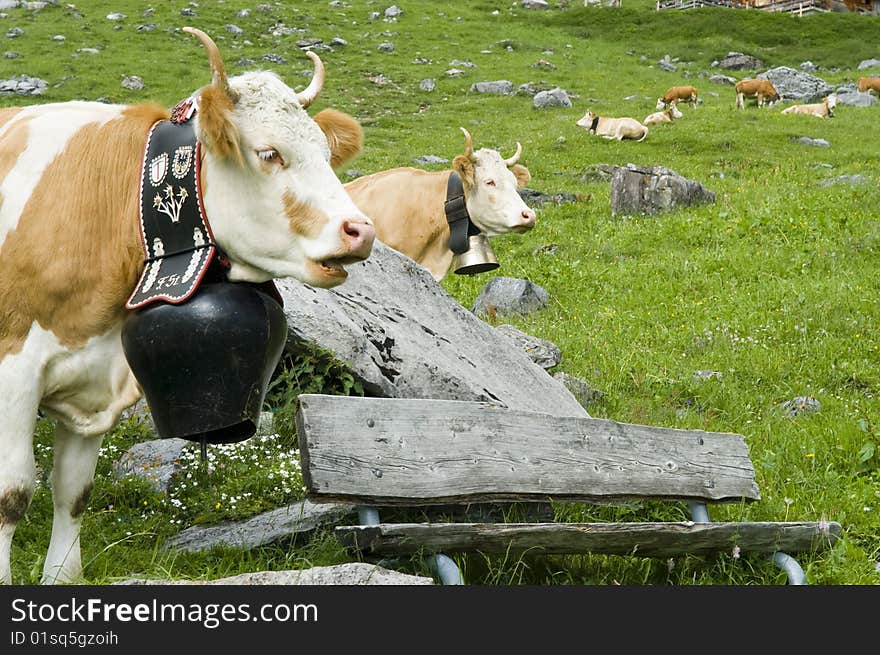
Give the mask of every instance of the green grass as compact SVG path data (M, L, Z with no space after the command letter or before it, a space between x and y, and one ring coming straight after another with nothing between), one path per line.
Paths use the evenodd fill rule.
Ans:
M760 57L767 68L814 62L819 76L835 86L857 80L859 61L880 56L876 39L880 18L842 14L797 17L715 9L657 12L648 0L630 0L621 8L524 11L516 3L424 1L405 3L403 17L392 24L368 16L392 4L351 0L340 10L324 2L274 3L271 10L237 18L238 3L201 2L194 19L161 2L151 18L140 17L148 2L95 0L79 19L62 6L7 11L0 33L21 26L26 37L5 40L2 49L22 53L21 59L0 59L0 80L23 73L48 80L50 87L38 102L105 97L119 103L153 99L170 106L211 80L202 48L192 37L169 30L192 24L215 36L231 74L247 68L236 63L247 57L282 74L293 87L302 88L309 62L295 47L297 38L342 36L350 44L323 54L329 77L315 110L331 106L356 115L365 127L365 151L350 167L366 173L412 163L422 153L452 158L464 148L459 125L471 130L476 147L496 147L508 156L520 140L535 190L582 194L582 203L542 207L533 232L494 240L501 275L527 278L551 292L551 305L541 312L503 320L560 346L563 356L559 369L580 377L608 395L590 414L627 422L742 433L750 446L762 501L713 509L715 519L840 521L842 541L828 553L798 557L813 584L880 584L880 353L878 347L880 232L880 151L873 141L880 109L839 106L834 120L780 115L780 108L735 110L733 88L709 83L710 63L735 50ZM109 466L127 446L146 436L143 426L125 423L107 439L82 538L87 581L100 584L131 575L212 578L253 570L298 567L350 561L329 535L247 551L224 550L202 555L169 554L161 543L186 525L240 518L302 497L289 419L281 440L245 442L216 456L210 470L201 472L195 455L170 497L154 494L147 483L115 480ZM681 558L669 562L627 557L458 558L469 582L491 584L763 584L784 582L784 574L763 558ZM608 182L580 180L593 164L662 164L716 192L716 204L650 217L611 217ZM645 118L666 87L694 83L704 102L671 126L654 127L644 143L611 142L588 135L574 124L590 107L602 115ZM44 478L13 545L13 577L18 582L37 582L51 524L51 499ZM473 82L503 79L562 87L573 95L573 107L535 111L528 96L499 97L468 93ZM686 518L686 508L647 506L612 509L557 508L564 517ZM442 284L463 306L470 306L489 276L449 277ZM822 404L816 413L788 419L776 406L797 396L812 396ZM51 468L51 425L41 424L36 438L41 469ZM820 187L821 179L861 173L870 184ZM460 79L443 75L455 58L475 63ZM135 93L119 86L125 75L141 75L147 89ZM278 22L307 32L274 38L267 32ZM827 139L831 148L807 147L791 140L800 136ZM666 54L681 61L673 74L654 64ZM129 15L119 31L104 17L115 10ZM698 383L694 370L721 371L721 377ZM438 81L435 92L419 91L419 81L431 77ZM285 56L286 66L259 60L269 52ZM246 31L234 38L223 27L232 22ZM541 58L553 62L554 71L531 67ZM156 22L155 32L136 32L138 23ZM101 55L76 54L81 47L100 47ZM559 247L552 255L534 252L548 243ZM394 53L380 53L378 44L394 42ZM23 98L3 96L0 105L17 104ZM369 79L381 73L389 82L381 87ZM740 78L761 71L728 73Z

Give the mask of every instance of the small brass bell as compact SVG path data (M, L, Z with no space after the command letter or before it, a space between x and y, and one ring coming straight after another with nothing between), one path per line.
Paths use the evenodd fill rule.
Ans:
M499 264L490 246L488 238L483 234L477 234L468 237L469 249L461 254L455 254L452 262L454 273L464 275L472 275L496 269Z

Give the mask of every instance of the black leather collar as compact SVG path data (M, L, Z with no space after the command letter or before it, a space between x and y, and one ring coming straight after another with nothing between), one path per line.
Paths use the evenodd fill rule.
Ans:
M588 131L593 132L596 130L599 120L599 116L597 115L593 120Z
M200 145L189 120L196 110L192 101L185 101L173 110L172 121L162 120L153 125L147 138L140 187L140 227L145 256L144 271L126 305L127 309L137 309L158 300L174 304L182 303L193 294L218 251L203 207L200 184Z
M461 254L469 250L469 244L468 237L480 233L480 229L471 221L466 205L462 182L459 174L453 171L449 176L445 204L445 215L450 228L449 249L456 254Z

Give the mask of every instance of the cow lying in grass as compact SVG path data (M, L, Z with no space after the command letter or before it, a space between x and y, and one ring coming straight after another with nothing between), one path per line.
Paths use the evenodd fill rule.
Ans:
M648 133L648 127L629 117L616 118L600 117L591 111L587 111L585 115L576 124L586 129L588 133L602 136L607 139L615 139L620 141L626 139L640 141L644 140Z
M880 77L860 77L858 81L858 91L865 93L869 93L873 91L880 95Z
M781 100L781 97L774 85L767 79L758 78L756 79L740 80L735 84L736 100L736 109L744 109L744 102L745 98L755 98L757 102L757 106L760 108L766 105L771 106Z
M811 115L822 118L829 117L833 117L836 104L836 96L830 94L819 103L796 105L790 106L782 111L783 114L804 114Z
M672 103L666 110L655 112L647 116L642 122L647 126L674 122L672 121L678 119L683 116L682 112L678 109L676 103Z
M693 108L697 107L698 97L698 90L693 86L673 86L668 89L662 97L658 99L656 109L661 110L674 103L682 102L686 102Z
M488 237L530 231L536 223L536 213L525 204L518 191L532 179L527 167L517 163L522 153L522 146L518 142L515 154L505 159L495 149L481 148L474 152L471 134L462 127L465 138L465 152L455 157L451 170L431 172L409 167L396 168L360 177L343 185L359 209L371 217L379 240L428 269L438 282L450 271L454 255L449 245L451 231L445 210L450 176L459 175L469 221Z

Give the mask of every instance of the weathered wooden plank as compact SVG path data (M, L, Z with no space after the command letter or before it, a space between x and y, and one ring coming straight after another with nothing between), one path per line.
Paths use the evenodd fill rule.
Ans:
M520 523L512 524L482 523L382 524L375 526L338 526L335 532L340 543L349 548L372 554L399 555L423 552L458 552L560 554L590 553L655 557L671 557L688 553L698 555L721 552L732 553L737 546L742 553L754 552L769 553L780 551L791 553L824 550L838 541L841 527L837 522L729 522L707 523L680 522L624 523Z
M487 403L443 400L368 398L305 394L300 397L297 425L304 480L313 499L400 505L531 500L607 502L639 497L717 501L757 501L760 497L743 435L627 424L605 419L566 417L513 410Z

